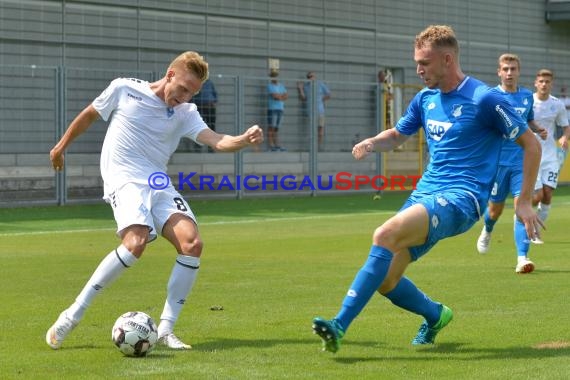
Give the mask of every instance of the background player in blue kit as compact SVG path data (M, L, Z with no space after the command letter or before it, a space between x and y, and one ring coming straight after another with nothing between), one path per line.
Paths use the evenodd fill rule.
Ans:
M516 214L525 225L528 235L534 237L542 225L531 205L531 198L541 154L540 144L524 122L501 93L478 80L465 75L460 68L458 42L450 26L429 26L415 38L414 59L417 65L417 72L427 87L416 95L395 128L388 129L355 145L352 155L359 160L376 151L389 151L400 145L421 128L425 131L431 159L426 171L413 192L399 212L375 230L369 256L352 283L337 315L331 321L318 317L313 320L313 331L323 339L323 350L338 352L341 340L353 320L361 311L377 290L395 305L425 318L412 344L416 345L431 344L440 330L451 321L453 314L450 308L432 300L403 275L408 265L428 252L439 240L465 232L477 221L486 205L496 170L503 138L515 140L524 148L524 176Z
M477 250L482 254L488 252L490 244L491 234L495 224L503 212L505 201L510 191L514 199L514 205L517 205L523 177L523 151L520 146L511 140L505 139L502 147L497 174L484 216L484 226L477 242ZM523 87L517 86L520 75L520 60L517 55L508 53L500 56L498 60L498 68L497 72L501 82L496 88L508 97L515 109L528 124L531 129L539 134L542 139L546 139L546 131L534 122L533 106L534 102L532 91ZM528 254L530 242L526 233L524 224L519 220L514 218L514 239L517 252L517 263L515 273L531 273L535 267L534 263L528 258Z

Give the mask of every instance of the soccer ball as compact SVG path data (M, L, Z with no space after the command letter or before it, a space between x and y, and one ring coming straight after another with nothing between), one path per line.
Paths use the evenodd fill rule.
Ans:
M152 351L158 339L157 325L150 316L143 312L137 311L124 313L117 319L112 329L112 340L122 353L127 356L143 357Z

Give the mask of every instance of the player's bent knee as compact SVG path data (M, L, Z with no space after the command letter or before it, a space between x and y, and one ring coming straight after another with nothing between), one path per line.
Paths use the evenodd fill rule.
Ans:
M181 252L181 254L188 255L196 257L200 257L203 247L203 241L199 238L194 238L194 239L182 242L180 246Z
M490 208L489 209L489 215L492 220L498 220L502 214L502 210L494 210Z
M134 225L136 226L131 226L121 231L120 236L121 234L122 243L133 255L137 257L137 258L141 256L144 250L149 239L149 228L146 226Z
M139 258L141 257L146 247L146 240L139 240L131 238L132 239L127 239L123 240L123 244L128 250L130 252L136 257Z
M373 238L373 244L384 247L393 252L396 247L397 240L396 236L390 228L383 225L379 227L374 231Z

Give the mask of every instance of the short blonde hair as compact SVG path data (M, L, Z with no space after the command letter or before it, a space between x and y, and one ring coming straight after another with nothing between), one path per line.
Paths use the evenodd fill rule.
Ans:
M500 67L503 62L516 62L519 69L520 69L520 59L518 56L518 55L510 53L504 53L506 54L502 54L498 59L498 66Z
M209 73L208 64L201 55L196 52L192 51L186 51L174 59L169 66L169 70L174 67L179 66L183 67L190 72L195 74L201 82L205 82L209 78Z
M426 47L447 48L452 49L455 54L459 54L459 46L458 41L452 28L446 25L430 25L415 37L415 49L421 49Z

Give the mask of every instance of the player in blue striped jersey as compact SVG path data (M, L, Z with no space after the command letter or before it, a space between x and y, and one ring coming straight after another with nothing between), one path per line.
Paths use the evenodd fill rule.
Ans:
M421 128L426 135L430 157L430 162L421 180L400 211L375 230L369 256L352 283L336 316L330 320L318 317L313 320L313 330L323 341L323 350L336 352L350 324L377 291L397 306L425 318L412 342L413 345L433 344L437 333L451 321L453 314L450 308L432 300L403 275L409 264L422 256L440 240L465 232L479 219L486 205L496 170L503 138L515 140L524 148L524 177L516 214L524 222L528 235L533 237L542 225L531 205L531 198L540 159L540 145L525 123L500 92L463 73L459 63L459 46L453 30L448 26L432 25L416 36L414 54L417 72L427 87L416 95L395 128L388 129L355 145L352 155L359 160L374 152L387 152L400 145Z
M484 227L477 241L477 250L483 254L488 252L492 233L495 224L503 212L505 201L510 191L514 199L514 203L516 208L522 184L523 172L523 151L521 147L510 139L504 139L497 173L487 208L484 215ZM533 103L534 105L533 94L529 89L517 86L520 75L520 58L514 54L507 53L499 56L497 73L501 83L496 88L507 96L514 108L528 124L531 129L539 133L544 140L546 136L546 130L540 127L534 120ZM535 265L528 257L530 242L523 223L515 217L514 222L514 238L517 254L517 264L515 268L515 273L531 273L534 269Z

